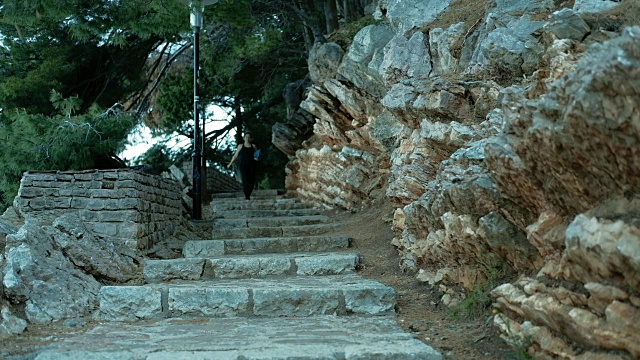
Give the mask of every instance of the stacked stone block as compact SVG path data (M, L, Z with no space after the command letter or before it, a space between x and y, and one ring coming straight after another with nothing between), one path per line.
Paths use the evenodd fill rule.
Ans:
M148 248L175 231L182 220L181 187L177 181L129 169L91 170L75 172L46 171L26 172L23 176L19 192L13 204L24 216L32 216L40 221L49 223L64 213L76 212L85 223L88 229L97 235L113 238L133 248Z

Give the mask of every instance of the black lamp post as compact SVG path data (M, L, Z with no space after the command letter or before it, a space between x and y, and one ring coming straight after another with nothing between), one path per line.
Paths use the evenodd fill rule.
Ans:
M200 116L200 105L198 80L199 70L199 40L200 30L203 26L203 12L205 6L217 3L220 0L203 0L199 1L193 0L178 0L188 5L190 9L190 23L193 29L193 64L194 76L193 91L194 95L193 102L194 131L193 148L193 207L192 220L202 220L202 175L203 166L202 161L203 157L201 143Z

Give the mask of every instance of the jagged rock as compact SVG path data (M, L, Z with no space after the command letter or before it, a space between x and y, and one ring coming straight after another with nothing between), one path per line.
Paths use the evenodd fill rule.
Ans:
M170 173L173 178L178 181L183 185L187 184L186 181L186 177L185 173L176 166L173 163L169 168Z
M304 78L287 84L282 94L286 105L287 111L287 118L291 117L299 108L300 105L309 86L311 86L311 82L308 78ZM337 68L337 62L336 65Z
M527 240L526 235L511 223L506 220L499 212L493 212L479 219L479 236L484 239L492 250L508 261L513 268L518 271L525 271L529 269L539 268L542 263L542 259L536 248L531 245Z
M387 109L412 128L417 128L422 120L426 118L435 120L440 119L450 121L454 119L464 119L474 120L474 106L466 96L467 90L463 85L452 83L442 78L433 78L422 81L411 79L395 84L383 98L382 103Z
M386 44L393 38L394 34L388 27L383 26L369 25L360 30L356 35L354 39L338 69L338 73L337 80L341 81L344 79L350 82L357 88L363 92L380 99L387 91L382 78L378 71L383 60L384 56L383 50Z
M24 319L14 316L11 311L8 307L2 307L1 314L2 318L0 322L0 340L9 338L9 337L23 333L27 327L27 323Z
M434 179L439 170L439 164L449 157L454 156L453 161L460 161L464 162L469 159L482 160L483 156L479 143L472 146L469 151L463 150L455 156L454 152L467 145L497 132L499 128L496 117L490 116L488 120L479 124L469 125L462 124L456 121L450 122L434 122L427 120L423 120L419 128L409 133L410 129L406 127L398 134L411 134L400 139L398 147L393 150L389 183L387 190L387 195L394 203L404 205L416 200L428 190L430 181Z
M403 35L407 32L413 29L422 27L435 20L437 16L446 10L454 0L442 0L406 1L397 1L385 0L380 3L374 15L377 18L381 18L384 13L396 32Z
M576 0L573 8L576 12L581 13L597 13L605 11L613 8L619 5L621 1L611 0Z
M573 10L565 8L552 14L549 22L545 24L544 29L550 32L559 39L569 39L579 41L583 39L586 34L590 32L590 28L586 22Z
M386 86L390 86L405 78L427 78L430 74L432 69L431 64L431 56L425 36L422 32L416 32L408 39L403 35L398 34L391 39L384 49L384 58L380 66L379 71L385 81Z
M12 234L16 233L18 229L13 225L10 223L3 220L0 220L0 254L4 253L4 250L6 242L6 236Z
M532 21L527 14L519 18L509 20L509 16L490 13L487 18L483 31L487 33L479 35L479 40L466 71L469 74L481 74L485 72L492 75L498 76L506 80L510 80L520 77L524 74L530 74L537 69L539 60L543 50L542 46L533 34L545 24L541 21Z
M334 79L332 80L327 80L324 84L325 90L340 102L340 106L344 108L352 120L352 126L356 127L367 123L369 117L374 116L381 112L382 108L379 104L379 102L361 93L357 89L351 88Z
M387 151L391 151L398 146L402 137L402 133L406 127L402 126L391 112L385 110L377 116L373 121L371 125L371 134L372 138L383 146Z
M565 250L563 258L563 269L565 277L585 283L590 282L609 281L616 286L628 286L640 293L640 228L621 220L613 221L605 219L590 218L580 213L573 221L566 230Z
M28 221L17 233L7 236L6 262L3 269L3 283L7 297L12 301L26 303L26 314L28 321L36 323L47 323L66 318L87 314L96 308L98 304L97 297L100 285L94 278L80 270L70 261L58 247L55 240L51 234L53 228L40 227Z
M587 309L587 300L585 296L562 288L548 288L539 284L535 280L524 278L515 284L505 284L498 287L490 293L496 298L496 304L499 310L505 313L507 318L515 316L526 319L540 326L544 326L557 334L562 334L571 340L590 348L596 347L604 349L627 351L636 357L640 355L640 328L636 320L640 315L640 309L628 303L614 300L605 307L604 316L598 316ZM547 351L556 356L561 355L563 351L567 351L566 347L558 347L555 353L552 348L546 347ZM505 329L508 334L510 329ZM500 316L503 322L504 317Z
M469 143L456 152L447 160L442 162L440 171L427 186L428 190L420 199L404 207L403 212L404 217L402 235L394 241L401 253L403 266L415 269L416 258L434 268L448 267L457 269L457 275L451 277L465 286L472 286L473 282L486 280L481 264L497 267L507 266L522 269L536 268L541 262L540 254L525 240L526 235L522 231L531 220L531 213L503 199L492 181L484 165L484 149L487 142L500 140L497 138L491 138ZM508 230L518 240L506 239L501 243L495 233ZM495 212L502 215L488 215Z
M347 209L354 209L362 204L364 200L372 198L372 192L384 185L385 173L373 172L380 167L373 164L380 160L369 153L349 147L344 147L339 151L333 151L329 146L325 146L321 149L299 150L296 155L296 159L288 164L286 184L287 191L310 203L321 205L330 204L335 204Z
M4 290L2 284L3 276L2 269L4 265L5 261L6 236L11 234L15 234L18 230L17 228L10 223L0 219L0 299L4 298Z
M326 80L335 78L339 64L343 57L345 52L338 44L331 42L327 43L315 43L311 50L308 59L309 75L313 83L317 85L322 85Z
M620 38L601 44L593 45L581 59L575 71L552 85L548 94L539 99L527 102L522 96L512 92L509 100L504 103L506 125L505 130L509 137L509 145L501 148L492 147L488 152L487 163L503 193L525 207L536 209L540 212L551 210L561 215L580 213L592 208L598 201L628 192L638 192L640 181L636 175L640 170L639 138L637 132L631 130L637 121L635 114L640 104L640 44L637 39L640 34L640 27L626 29Z
M457 59L453 53L462 49L454 49L462 45L464 33L464 23L462 22L453 25L446 29L439 28L433 29L429 32L429 44L434 76L440 76L450 74L457 71L458 62L460 54Z
M534 99L547 92L550 85L568 73L573 72L578 61L576 56L578 52L576 48L576 42L568 39L554 39L542 57L541 63L546 65L535 71L531 78L535 82L526 93L526 97L530 99Z
M529 225L526 229L528 242L533 245L544 259L544 267L539 271L539 276L548 276L552 278L558 278L560 271L560 264L561 254L564 249L564 234L568 223L564 218L553 212L542 212L537 221Z
M301 148L303 142L313 135L313 127L316 119L308 112L302 109L298 109L292 116L288 118L286 123L275 123L272 127L272 143L280 150L284 153L290 156L293 156L297 150Z
M7 222L12 225L18 227L22 226L26 220L16 211L16 207L11 206L10 207L6 209L2 216L0 216L0 220Z
M66 214L54 220L53 227L45 229L54 240L57 247L74 266L97 279L122 283L142 277L142 260L139 255L134 252L129 248L107 238L101 238L96 236L88 230L78 216L73 214Z

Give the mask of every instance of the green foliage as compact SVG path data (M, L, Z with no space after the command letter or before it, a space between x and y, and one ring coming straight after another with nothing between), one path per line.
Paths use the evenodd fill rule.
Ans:
M180 40L179 34L188 29L188 12L186 7L174 0L89 1L19 0L5 0L0 8L0 32L3 36L3 46L0 61L0 98L0 109L24 109L30 113L55 114L47 95L54 89L65 97L78 96L84 105L83 112L94 103L107 108L145 85L143 69L150 52L162 42Z
M16 195L23 172L30 170L80 170L104 167L105 158L120 151L124 146L126 137L135 124L134 119L127 115L103 113L98 107L91 107L85 114L77 116L71 115L80 105L78 98L63 99L56 93L52 93L52 100L61 113L50 117L39 114L30 114L23 110L5 111L0 119L0 141L3 145L0 150L0 190L4 195L0 202L0 209L6 208Z
M476 284L463 300L450 308L448 316L453 320L468 320L480 318L488 314L492 301L489 292L497 286L506 276L508 272L505 264L494 264L488 262L486 263L481 263L481 272L485 275L486 281L482 283Z
M136 160L136 165L150 165L157 173L161 173L169 170L169 167L177 163L176 154L171 151L165 144L159 143L154 145L148 150L138 158Z
M449 318L453 320L467 320L476 319L483 316L489 308L492 302L492 300L488 294L488 290L481 286L476 286L472 291L467 294L466 298L449 309Z

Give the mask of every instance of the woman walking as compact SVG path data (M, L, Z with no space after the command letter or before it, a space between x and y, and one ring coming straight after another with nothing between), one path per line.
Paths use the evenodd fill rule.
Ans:
M256 145L252 143L253 140L250 133L248 132L243 135L244 143L239 145L227 167L229 168L239 155L240 159L239 164L243 187L246 200L250 200L250 197L253 190L256 179L256 162L254 158L254 153L257 149Z

